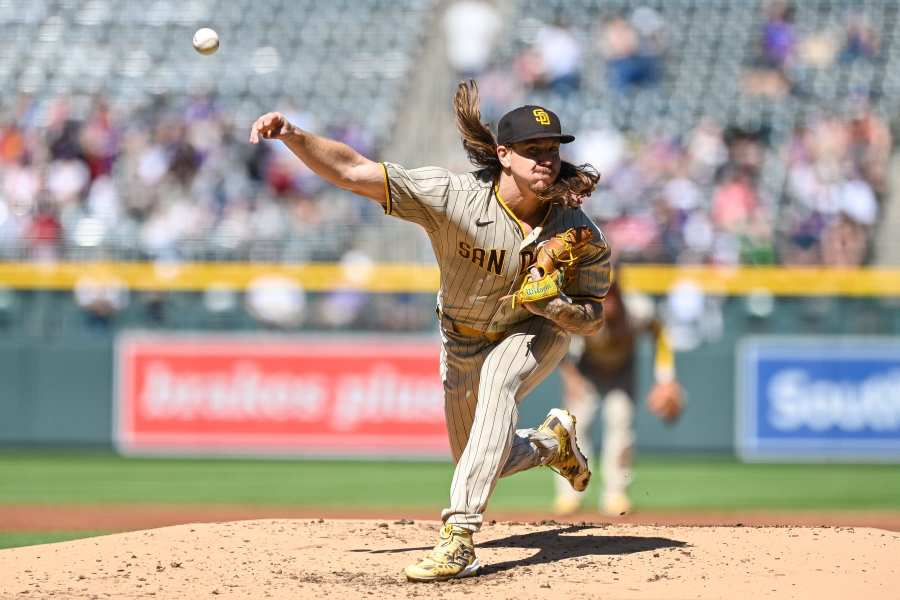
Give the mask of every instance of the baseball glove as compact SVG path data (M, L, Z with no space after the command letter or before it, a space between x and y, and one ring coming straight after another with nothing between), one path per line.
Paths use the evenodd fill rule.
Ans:
M566 269L575 267L589 249L592 238L592 231L587 226L569 229L547 240L539 245L535 261L528 269L529 273L525 278L518 292L512 295L512 305L534 302L558 296L563 286Z
M677 381L669 381L656 383L648 394L647 399L648 409L654 414L666 423L674 423L680 416L683 410L684 404L683 392L681 387Z

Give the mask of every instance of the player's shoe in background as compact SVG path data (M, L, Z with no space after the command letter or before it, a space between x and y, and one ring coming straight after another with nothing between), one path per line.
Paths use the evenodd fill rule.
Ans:
M440 532L439 542L427 555L416 563L405 568L405 573L408 580L419 582L441 581L475 575L481 566L475 555L472 533L467 530L448 523L443 526Z
M631 512L632 509L631 502L627 494L622 492L617 492L613 493L603 493L601 501L601 510L605 515L614 517L623 516Z
M581 500L580 496L574 495L571 491L567 494L558 494L555 499L554 504L554 511L555 515L562 517L570 516L578 512L581 507Z
M556 437L558 444L557 453L547 465L566 479L575 491L583 491L588 486L591 474L586 458L578 446L575 429L576 419L567 410L555 408L550 410L546 419L539 427L538 431Z

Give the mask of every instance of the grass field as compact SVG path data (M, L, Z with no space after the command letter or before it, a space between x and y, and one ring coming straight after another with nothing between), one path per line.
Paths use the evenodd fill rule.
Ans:
M0 532L0 549L20 547L39 544L43 544L59 542L90 537L94 535L102 535L108 532L99 531L95 532L85 531L79 531L75 532Z
M104 453L20 452L0 451L0 512L3 504L224 504L358 508L436 508L444 505L452 472L448 462L386 462L382 461L131 459ZM900 511L900 469L894 465L845 465L743 464L728 456L639 456L632 493L638 510L875 510ZM493 509L549 511L552 500L552 472L538 468L501 481L490 505ZM80 537L90 534L0 532L0 548Z

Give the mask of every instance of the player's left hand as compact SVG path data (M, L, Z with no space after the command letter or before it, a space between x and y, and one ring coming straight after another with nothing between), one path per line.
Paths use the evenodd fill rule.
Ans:
M675 380L656 383L650 391L647 397L647 406L650 411L666 423L675 423L683 412L684 404L684 396L683 391L679 383Z

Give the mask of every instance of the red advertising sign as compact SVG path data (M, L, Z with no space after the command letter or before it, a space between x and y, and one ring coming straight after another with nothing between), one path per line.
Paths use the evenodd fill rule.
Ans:
M278 454L367 456L448 456L449 450L443 408L443 392L439 372L439 341L421 338L363 337L356 338L192 335L185 334L149 335L130 334L118 338L115 436L119 449L126 453Z

